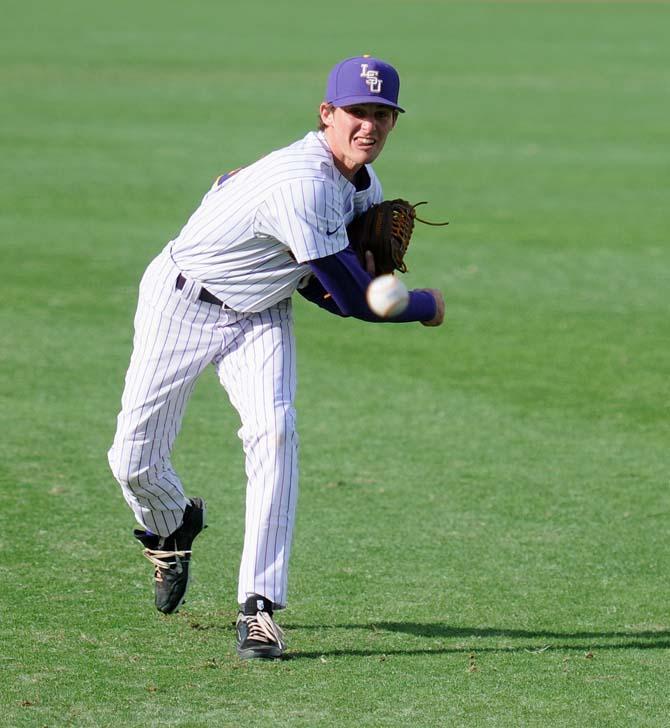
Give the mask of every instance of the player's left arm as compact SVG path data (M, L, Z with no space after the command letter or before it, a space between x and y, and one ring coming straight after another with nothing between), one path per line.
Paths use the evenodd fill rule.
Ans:
M341 310L331 295L323 286L317 277L309 273L308 280L297 288L298 293L302 295L307 300L317 305L327 311L333 314L344 317L345 315Z
M308 261L309 267L317 280L299 291L302 295L326 309L341 316L349 316L370 322L391 322L398 323L418 321L426 323L435 319L438 313L439 303L432 291L419 289L410 291L409 305L402 313L394 317L383 319L372 312L366 300L366 291L372 279L370 273L361 266L353 250L348 247L335 254ZM337 309L332 306L333 301Z

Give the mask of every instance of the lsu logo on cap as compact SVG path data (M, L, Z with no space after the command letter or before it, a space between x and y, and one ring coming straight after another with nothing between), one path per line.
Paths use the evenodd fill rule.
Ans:
M379 71L370 70L367 63L361 63L361 72L360 77L365 78L365 82L368 86L371 93L380 93L382 88L383 81L379 77Z

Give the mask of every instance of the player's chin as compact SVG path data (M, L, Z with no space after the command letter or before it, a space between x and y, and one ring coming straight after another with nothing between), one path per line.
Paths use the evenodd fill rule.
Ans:
M378 157L381 151L381 147L378 143L364 146L360 145L356 147L356 162L360 164L370 164Z

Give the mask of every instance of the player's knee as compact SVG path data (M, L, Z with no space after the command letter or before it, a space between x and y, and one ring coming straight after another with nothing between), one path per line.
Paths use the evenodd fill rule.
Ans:
M294 442L296 438L296 420L294 407L282 408L275 411L275 417L272 429L272 434L278 448L283 448L288 443Z
M140 480L146 473L146 468L140 467L137 459L133 457L132 450L122 450L112 447L108 453L108 460L110 468L114 477L122 487L132 491L141 485Z
M295 411L293 407L276 407L273 412L273 416L263 421L258 421L245 428L245 443L250 445L263 443L262 447L266 450L280 451L297 444L296 421Z

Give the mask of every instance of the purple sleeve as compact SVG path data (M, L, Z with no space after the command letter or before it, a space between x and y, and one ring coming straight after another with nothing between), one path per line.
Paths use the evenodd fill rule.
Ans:
M323 307L342 316L350 316L367 321L396 323L418 321L429 321L435 317L437 308L433 295L427 291L417 290L410 291L409 306L398 316L382 319L371 311L366 300L365 293L372 278L361 266L353 250L349 246L338 253L325 257L309 261L310 268L325 291L321 296L322 302L318 305L323 305L323 295L330 294L338 310L329 305ZM315 300L308 295L309 300Z
M344 315L337 305L331 294L327 291L316 277L312 274L308 283L297 290L306 299L332 313L343 317Z

